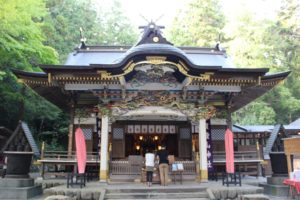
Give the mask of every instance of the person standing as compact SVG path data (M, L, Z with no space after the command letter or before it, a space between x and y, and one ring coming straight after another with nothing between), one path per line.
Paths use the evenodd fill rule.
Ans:
M159 160L159 169L161 185L166 186L168 183L169 164L168 159L168 151L167 151L165 146L162 146L161 151L160 149L157 153L157 157Z
M152 180L154 168L155 160L155 155L149 151L145 155L145 159L146 173L146 177L147 185L149 188L152 184Z

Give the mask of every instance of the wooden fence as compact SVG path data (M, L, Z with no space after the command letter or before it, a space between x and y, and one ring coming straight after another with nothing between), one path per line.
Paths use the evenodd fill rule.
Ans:
M141 173L142 168L144 167L143 164L132 164L127 160L115 160L110 162L110 174L113 175L140 175ZM195 161L175 161L176 164L179 163L183 164L184 169L183 174L186 175L195 175L196 173L196 165ZM156 167L158 167L158 163L156 163ZM168 171L171 171L171 166L170 164L170 170Z

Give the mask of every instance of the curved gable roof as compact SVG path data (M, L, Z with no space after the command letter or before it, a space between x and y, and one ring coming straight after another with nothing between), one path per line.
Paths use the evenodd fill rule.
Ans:
M199 49L195 49L191 52L183 48L178 48L171 45L163 44L142 44L144 45L135 46L126 52L125 52L121 46L119 50L110 51L92 50L79 51L69 54L68 58L65 64L67 66L88 66L92 64L103 65L121 64L125 62L132 57L144 54L177 56L196 68L201 68L201 66L212 67L231 68L235 68L231 60L227 55L222 52L216 52L212 49L205 49L207 50Z
M130 48L129 46L89 46L84 44L74 52L69 55L65 65L70 66L108 65L112 65L111 67L119 66L127 62L133 57L141 55L149 55L172 56L179 58L193 68L200 68L203 66L207 67L228 68L235 68L231 61L227 56L226 53L218 48L204 48L182 47L176 47L164 38L161 31L162 26L157 26L152 22L147 25L149 26L139 27L144 29L143 35L136 45Z

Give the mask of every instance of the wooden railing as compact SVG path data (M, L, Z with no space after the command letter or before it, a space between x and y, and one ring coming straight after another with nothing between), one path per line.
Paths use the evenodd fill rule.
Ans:
M257 151L244 151L242 152L234 152L234 156L235 160L257 160L262 159ZM225 160L225 152L219 152L215 151L214 153L213 151L213 159L216 161L221 160Z
M184 168L183 174L186 175L192 175L196 174L196 162L194 161L175 161L175 163L182 163Z
M131 164L128 160L115 160L110 162L110 174L115 175L140 175L141 173L142 167L143 169L144 164L136 165ZM196 165L195 161L175 161L175 163L182 163L184 168L183 174L186 175L194 175L196 172ZM156 162L156 167L158 167L158 165ZM170 167L170 172L171 170L171 165Z
M76 160L76 153L74 150L71 155L70 154L69 156L67 151L44 151L42 155L43 155L42 160ZM87 152L87 160L98 160L101 159L97 156L97 152Z
M110 162L110 173L114 175L139 175L141 172L141 165L134 165L130 164L128 160L115 160Z

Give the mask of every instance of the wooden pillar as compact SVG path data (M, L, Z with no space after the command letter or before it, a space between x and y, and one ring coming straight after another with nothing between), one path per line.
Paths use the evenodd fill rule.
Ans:
M288 175L290 175L290 171L291 173L293 171L292 166L291 154L286 154L287 162L288 171Z
M106 182L108 178L108 140L109 122L109 118L107 115L103 115L102 117L101 124L101 140L100 159L100 182Z
M75 111L75 107L74 102L72 102L70 110L70 119L69 126L68 141L68 156L69 158L72 154L73 141L74 129L74 123Z
M206 123L206 119L203 118L199 120L199 127L198 125L199 131L198 130L199 138L199 157L200 163L199 161L200 174L199 178L201 182L207 182L208 180L207 155L207 140Z
M232 130L232 125L233 127L232 122L231 113L228 109L227 111L227 120L226 118L227 128L230 128L228 129Z
M237 144L237 149L239 152L239 147L240 143L239 138L239 134L237 132L236 136Z

